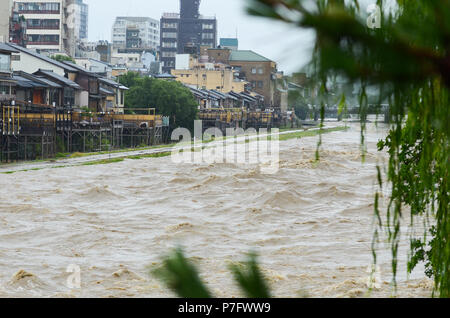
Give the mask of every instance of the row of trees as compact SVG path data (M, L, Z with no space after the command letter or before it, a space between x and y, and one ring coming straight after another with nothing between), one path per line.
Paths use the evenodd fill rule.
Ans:
M197 117L198 108L198 104L195 99L190 90L178 82L161 80L148 77L141 77L138 73L130 72L119 77L120 83L130 88L126 93L125 104L125 108L129 108L128 113L133 112L132 108L155 108L158 114L169 116L172 128L181 127L192 129L194 121Z

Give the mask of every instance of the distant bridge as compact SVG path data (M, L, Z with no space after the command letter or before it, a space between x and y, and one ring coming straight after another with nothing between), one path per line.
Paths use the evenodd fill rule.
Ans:
M389 124L390 118L390 109L388 104L369 104L366 110L365 115L384 115L384 122ZM325 117L339 118L337 120L342 120L345 114L340 114L337 105L332 107L325 107ZM361 110L360 111L360 107L351 107L347 109L347 114L352 115L359 115ZM314 115L316 122L320 117L320 108Z

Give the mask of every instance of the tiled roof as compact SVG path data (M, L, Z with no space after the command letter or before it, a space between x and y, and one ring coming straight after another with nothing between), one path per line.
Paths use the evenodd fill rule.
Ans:
M116 18L116 21L120 20L124 20L134 22L153 22L157 21L157 20L147 17L133 17L125 16L121 16Z
M49 87L56 88L62 88L62 86L45 78L46 77L39 76L35 76L36 79L47 84Z
M52 71L46 70L42 70L42 69L37 72L34 74L39 73L43 74L53 79L63 83L66 85L78 90L79 90L83 89L76 83L64 77L57 74Z
M14 74L13 77L14 80L17 81L17 85L18 87L27 88L46 88L49 86L48 85L38 81L34 81L23 76L18 74Z
M230 57L230 61L240 61L259 62L269 62L272 60L265 58L265 57L250 50L234 50L236 51L232 51Z
M83 67L68 61L64 61L63 63L67 66L75 69L76 70L84 73L94 77L101 77L95 73L92 72Z
M99 90L101 94L106 95L115 95L115 93L114 92L104 88L100 88L100 90Z
M175 78L177 77L171 74L165 73L163 74L153 76L156 78Z
M59 62L46 56L33 51L22 47L12 43L8 43L4 45L6 45L18 51L25 53L42 60L59 67L70 72L76 72L77 70L73 68L69 65Z
M0 51L11 53L18 53L19 51L11 47L4 43L0 43Z
M238 39L234 38L221 38L220 41L220 45L223 46L238 46Z
M105 83L103 84L108 84L106 85L110 86L117 88L120 87L120 84L112 80L105 78L99 78L99 81Z

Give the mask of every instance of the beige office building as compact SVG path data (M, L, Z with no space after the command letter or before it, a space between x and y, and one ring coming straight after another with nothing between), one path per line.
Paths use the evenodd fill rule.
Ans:
M171 74L177 77L176 80L182 83L198 89L210 90L214 90L225 93L232 91L239 93L245 91L245 86L248 82L236 79L235 73L229 65L218 63L203 63L199 61L191 55L185 54L180 54L176 56L176 69L171 70Z

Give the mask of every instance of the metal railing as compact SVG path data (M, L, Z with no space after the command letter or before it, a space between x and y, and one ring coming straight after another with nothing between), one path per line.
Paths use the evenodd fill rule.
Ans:
M2 134L5 135L18 135L20 132L20 108L17 106L3 106L2 109Z

